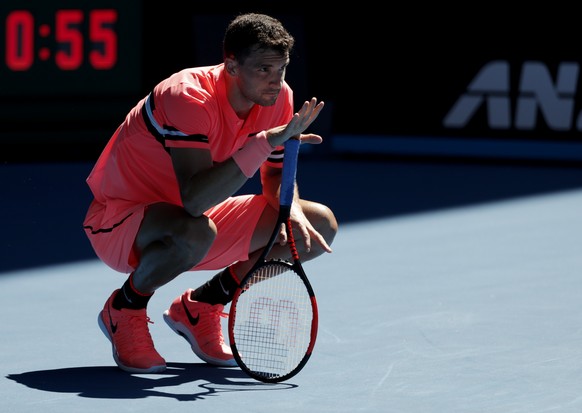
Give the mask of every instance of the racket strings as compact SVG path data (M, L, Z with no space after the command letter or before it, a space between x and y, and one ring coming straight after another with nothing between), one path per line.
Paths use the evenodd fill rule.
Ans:
M251 371L259 372L267 377L275 377L287 374L297 367L306 355L311 342L311 331L313 312L311 299L300 276L293 271L291 267L279 264L274 264L260 269L254 274L243 294L238 299L234 329L237 349L243 362Z

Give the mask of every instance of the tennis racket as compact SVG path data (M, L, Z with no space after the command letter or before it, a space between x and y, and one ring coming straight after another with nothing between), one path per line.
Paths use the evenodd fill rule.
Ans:
M229 321L229 334L230 344L234 357L241 369L254 379L268 383L284 381L294 376L303 368L310 357L316 340L318 325L318 309L313 289L303 269L296 247L290 220L290 210L293 199L297 163L300 141L296 139L286 140L280 192L280 208L277 222L269 241L258 260L240 283L230 304ZM286 225L292 262L278 259L266 259L277 237L282 223Z

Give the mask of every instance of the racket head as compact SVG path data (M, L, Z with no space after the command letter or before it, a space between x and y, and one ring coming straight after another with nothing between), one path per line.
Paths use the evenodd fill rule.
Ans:
M229 341L234 356L240 368L252 378L267 383L281 382L294 376L302 369L310 357L316 340L318 327L318 311L314 292L299 263L292 263L282 260L269 260L264 262L244 278L231 303L229 318Z

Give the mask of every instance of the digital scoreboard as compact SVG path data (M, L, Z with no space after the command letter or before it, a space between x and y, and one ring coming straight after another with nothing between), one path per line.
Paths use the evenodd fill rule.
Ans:
M141 0L109 1L100 0L82 1L65 0L57 2L42 0L31 1L3 0L0 4L0 97L48 96L89 95L120 95L138 92L141 84L141 29L142 23Z

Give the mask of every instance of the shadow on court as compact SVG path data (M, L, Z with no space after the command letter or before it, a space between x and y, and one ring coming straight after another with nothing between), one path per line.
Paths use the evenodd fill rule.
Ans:
M216 396L225 392L239 392L284 390L297 387L295 384L283 383L270 384L258 382L250 378L239 369L218 368L204 363L168 363L167 371L154 375L129 375L116 367L79 367L32 371L15 374L9 374L7 378L32 389L57 393L66 393L77 394L81 397L107 399L142 399L150 397L168 398L180 401L194 401ZM190 384L193 392L185 393L174 393L163 390L169 388Z

